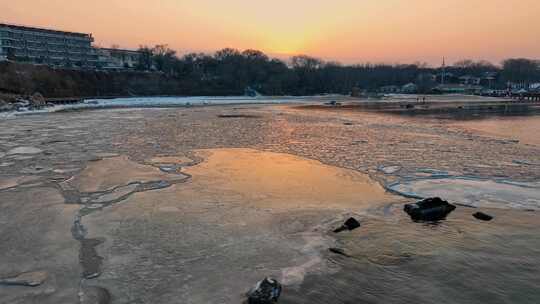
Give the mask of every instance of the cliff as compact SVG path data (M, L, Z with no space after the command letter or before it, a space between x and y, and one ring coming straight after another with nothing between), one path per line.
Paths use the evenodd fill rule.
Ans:
M187 92L183 89L184 85L181 79L169 77L161 73L128 71L124 72L54 69L50 67L8 62L0 62L0 93L5 101L10 96L24 95L28 96L38 92L46 98L98 97L103 96L140 96L163 95L189 95L197 92Z

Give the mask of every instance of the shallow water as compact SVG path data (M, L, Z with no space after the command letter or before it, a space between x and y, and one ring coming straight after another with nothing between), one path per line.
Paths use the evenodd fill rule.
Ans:
M540 264L538 260L540 249L539 227L534 213L513 211L483 210L495 216L494 222L479 222L471 216L475 209L459 208L444 221L436 225L412 223L397 205L385 213L381 212L362 219L363 227L351 233L338 236L339 242L349 257L328 253L328 263L339 269L336 273L325 275L314 275L306 277L302 286L285 291L282 303L509 303L538 303L540 299Z
M481 222L471 216L476 209L461 206L444 221L432 224L413 223L402 210L401 198L385 193L383 188L363 174L330 166L291 155L246 149L213 149L195 151L203 160L199 165L183 167L182 171L193 177L189 182L167 189L137 194L103 214L95 213L88 217L86 226L94 237L103 237L108 240L104 251L109 260L114 261L97 281L108 286L114 294L147 301L167 301L175 296L194 303L213 302L240 303L241 293L226 293L231 290L239 291L266 275L272 275L285 285L281 303L536 303L540 298L539 288L540 266L537 257L540 253L539 225L535 213L514 210L480 209L496 217L492 222ZM147 284L164 276L168 278L161 295L149 295L147 291L129 291L131 278L143 276L137 284ZM351 213L360 220L362 227L354 231L335 234L329 232ZM152 161L159 163L188 162L184 156L163 156ZM190 278L187 283L163 268L164 264L169 268L179 268ZM150 168L136 167L130 170L132 176L142 176ZM329 247L344 248L347 257L328 252ZM123 170L121 165L103 175L98 181ZM473 182L464 192L468 192L477 185ZM176 293L171 286L180 286ZM208 272L215 274L209 279Z
M470 120L453 123L452 125L464 128L507 139L518 140L519 142L527 144L540 145L540 115L535 116L499 116L480 119L470 119Z
M326 232L341 224L343 218L352 214L361 214L372 208L378 208L403 199L385 191L383 187L360 172L329 166L316 161L286 154L247 149L207 149L195 151L189 155L161 155L144 161L150 165L139 165L122 156L93 162L69 182L80 191L102 191L108 189L118 189L133 182L170 179L169 174L157 171L156 166L174 167L191 178L187 182L158 190L132 193L99 212L93 212L84 216L81 222L88 232L88 238L106 240L99 254L105 257L103 273L96 281L108 287L114 296L132 300L140 299L144 302L168 302L171 297L182 299L187 303L240 303L244 297L242 293L258 280L269 274L288 286L299 286L307 274L332 272L326 266L322 254L335 241ZM167 282L160 285L164 290L159 294L145 290L132 290L132 277L143 277L136 282L142 287L166 276ZM182 269L182 277L175 276L175 269ZM191 279L184 281L185 275Z

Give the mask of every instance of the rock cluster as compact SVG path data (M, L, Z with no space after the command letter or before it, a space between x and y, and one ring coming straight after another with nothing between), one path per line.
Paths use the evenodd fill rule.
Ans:
M13 97L13 100L10 102L6 100L0 99L0 112L7 111L26 111L34 109L39 109L50 105L46 100L42 94L37 92L29 96L25 96Z
M5 111L9 111L13 110L13 106L12 104L5 101L1 99L0 100L0 112Z
M47 103L45 99L41 93L37 92L35 93L29 97L29 101L31 106L37 108L42 107L47 105Z
M438 197L428 198L413 204L406 204L404 207L404 211L410 216L412 220L417 221L437 221L445 219L447 215L456 209L456 206L452 205Z

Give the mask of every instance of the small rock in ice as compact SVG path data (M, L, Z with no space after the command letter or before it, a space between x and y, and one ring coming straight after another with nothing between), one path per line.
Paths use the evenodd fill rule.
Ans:
M0 279L0 285L14 285L34 287L40 285L46 280L48 276L47 272L41 271L34 272L30 272L22 273L16 276L2 279Z
M354 218L350 217L352 218L347 219L344 224L340 227L334 230L334 233L338 233L343 231L348 230L350 231L360 227L360 223Z
M248 298L248 304L268 304L277 303L280 296L282 290L282 286L277 280L270 278L265 278L265 279L257 283L254 288L250 290L247 294Z
M329 251L333 253L347 257L349 257L349 256L345 251L344 249L340 248L331 247L330 249L329 247Z
M472 215L477 219L485 221L490 221L494 218L493 217L489 215L482 212L477 212Z

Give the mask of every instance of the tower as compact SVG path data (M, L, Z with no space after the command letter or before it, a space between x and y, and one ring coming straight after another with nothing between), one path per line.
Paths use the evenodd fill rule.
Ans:
M443 57L442 64L442 70L441 81L441 85L444 85L445 81L445 67L446 69L445 61L445 57Z

